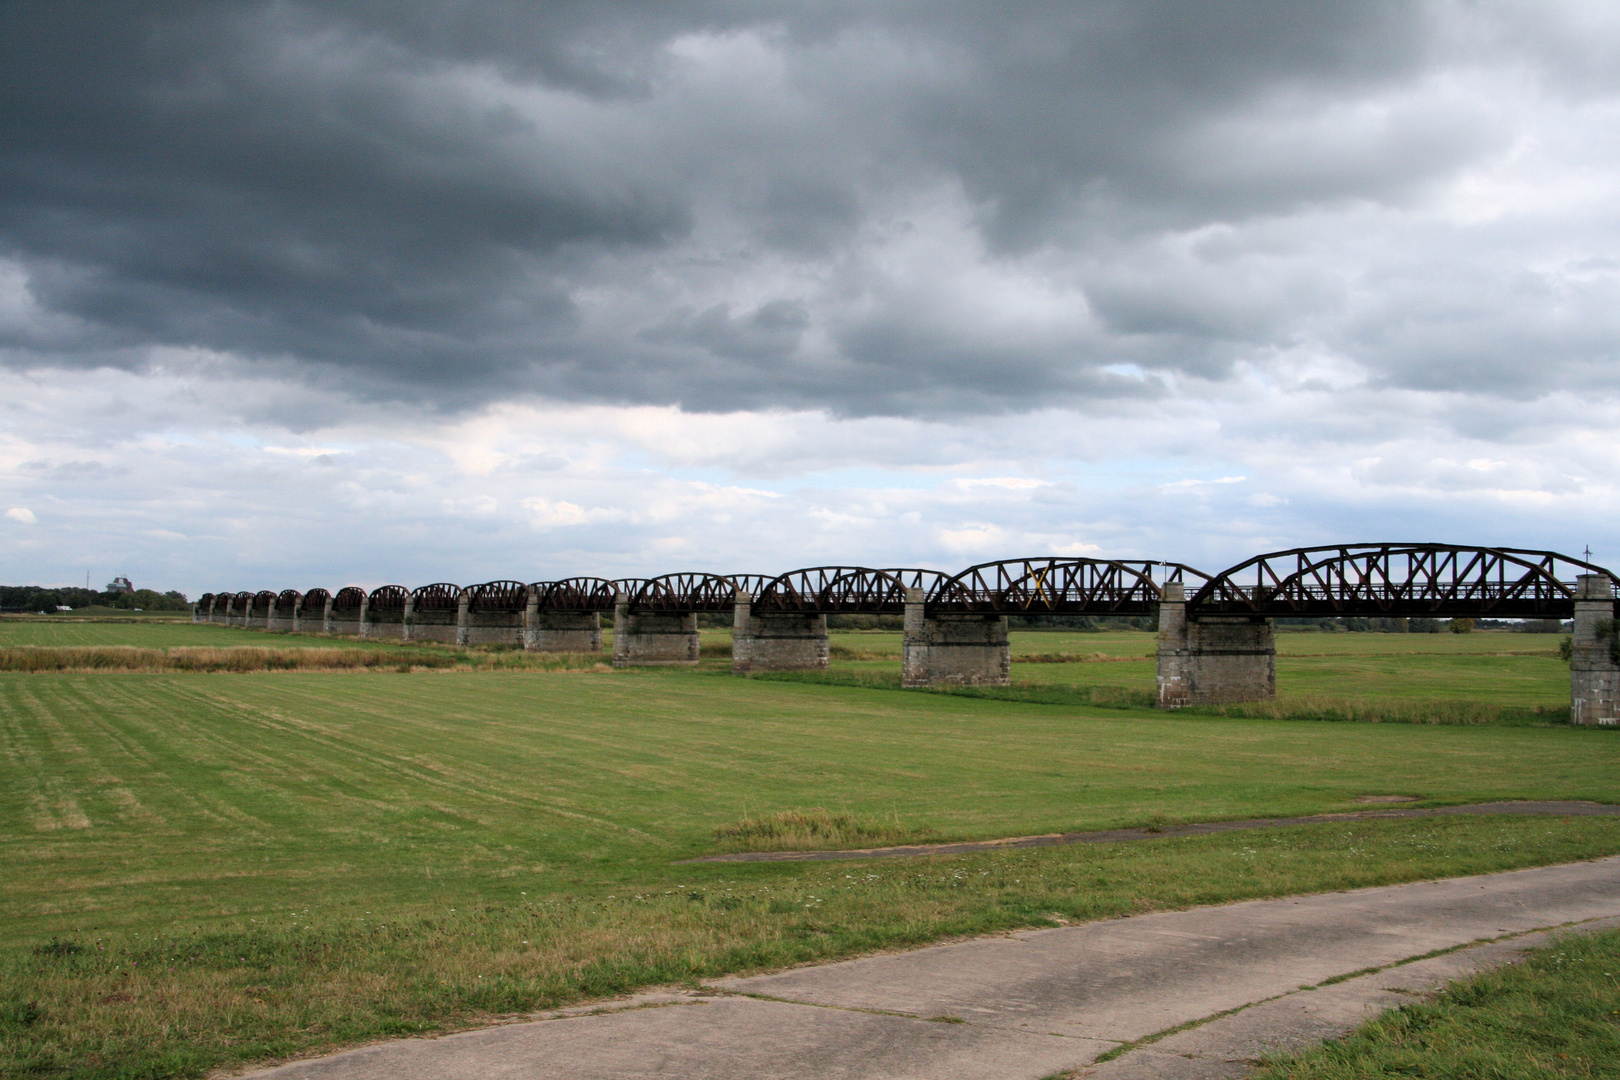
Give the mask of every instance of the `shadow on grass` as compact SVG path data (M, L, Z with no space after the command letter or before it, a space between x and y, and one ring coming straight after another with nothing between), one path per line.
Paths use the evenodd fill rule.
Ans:
M1570 725L1568 706L1505 706L1480 700L1371 701L1302 694L1265 701L1186 707L1175 711L1175 715L1331 722L1550 727ZM1153 690L1111 686L1086 686L1015 682L1010 686L941 686L913 689L908 692L1034 704L1153 712L1157 716L1168 715L1156 709ZM818 672L773 672L750 675L750 679L902 691L900 673L891 671L834 671Z

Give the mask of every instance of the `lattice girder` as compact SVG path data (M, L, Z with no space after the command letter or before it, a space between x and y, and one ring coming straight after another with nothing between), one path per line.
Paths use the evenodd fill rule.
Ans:
M1260 616L1568 618L1572 613L1578 574L1610 574L1604 568L1552 552L1439 544L1388 544L1342 545L1292 549L1258 556L1218 574L1188 599L1188 612L1242 613Z

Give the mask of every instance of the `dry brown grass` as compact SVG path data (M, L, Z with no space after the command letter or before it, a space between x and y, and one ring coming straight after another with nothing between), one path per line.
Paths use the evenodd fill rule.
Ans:
M884 651L865 649L860 649L845 645L834 643L829 646L830 659L856 661L889 660L897 660L901 653L895 651Z
M775 851L862 847L923 842L937 836L937 831L926 826L905 826L898 818L884 819L831 811L817 807L804 810L787 810L760 817L749 817L717 827L713 833L723 849L734 851Z
M15 646L0 648L0 671L22 673L150 672L241 673L299 671L355 672L374 671L399 672L434 670L540 670L611 671L596 655L462 650L435 651L405 648L278 648L257 646L148 648L128 646Z
M1155 660L1154 656L1120 656L1096 652L1087 654L1060 652L1052 653L1016 654L1011 657L1013 663L1059 664L1076 663L1112 663L1116 662L1139 663Z
M1521 707L1507 707L1490 701L1462 700L1367 701L1324 695L1289 695L1270 700L1200 708L1198 712L1213 712L1219 715L1261 719L1310 720L1376 723L1439 724L1492 724L1505 722L1563 722L1568 720L1567 709L1528 710Z

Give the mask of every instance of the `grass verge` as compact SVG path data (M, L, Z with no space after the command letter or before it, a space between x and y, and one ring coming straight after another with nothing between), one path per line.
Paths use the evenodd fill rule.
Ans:
M1591 935L1569 935L1531 953L1524 962L1474 976L1448 987L1431 1002L1411 1004L1385 1014L1343 1040L1330 1042L1315 1050L1267 1060L1255 1080L1347 1080L1391 1076L1478 1078L1492 1080L1544 1080L1548 1078L1606 1078L1620 1076L1620 930Z
M445 1030L648 986L777 967L1032 925L1055 925L1155 910L1502 870L1620 852L1620 821L1609 819L1503 819L1360 822L1090 847L1011 851L880 864L693 866L680 881L502 900L447 894L439 904L402 909L380 895L373 911L339 915L308 908L243 920L172 926L154 932L65 930L0 951L0 1075L44 1078L187 1077L234 1064L291 1056L387 1036Z

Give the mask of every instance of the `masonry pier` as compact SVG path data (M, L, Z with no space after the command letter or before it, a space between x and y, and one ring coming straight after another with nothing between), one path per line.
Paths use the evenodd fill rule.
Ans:
M326 635L332 633L331 612L334 601L333 597L324 588L317 588L301 596L295 616L295 632L307 634L317 634Z
M1191 705L1263 700L1275 698L1275 632L1273 619L1246 615L1214 614L1187 616L1184 589L1181 582L1167 582L1159 609L1159 630L1157 660L1157 705L1167 709Z
M383 586L371 592L368 597L365 615L360 627L360 635L367 638L400 640L406 638L411 621L411 594L401 586Z
M601 652L603 645L600 612L554 611L541 610L535 597L526 616L523 631L523 644L526 651L559 652Z
M448 583L438 583L418 588L410 593L410 621L406 639L413 641L429 641L455 645L465 644L465 616L467 599L461 587Z
M635 612L630 609L629 596L621 591L615 599L613 667L697 665L700 655L700 639L695 612Z
M924 589L912 588L906 590L902 655L902 686L912 688L939 685L1010 686L1010 650L1007 616L969 612L926 612Z
M498 581L470 587L462 591L458 609L461 629L460 643L466 645L489 645L519 647L523 645L529 588L517 581Z
M326 622L330 633L336 636L360 636L367 613L369 596L358 587L346 587L338 592L333 598Z
M826 615L800 612L757 612L752 609L752 595L739 590L736 594L733 627L733 673L744 674L755 671L824 670L830 666L830 652Z
M253 595L248 603L247 616L244 621L244 628L251 629L266 630L273 613L277 594L262 591Z
M1614 584L1605 574L1578 576L1573 625L1571 667L1571 721L1576 724L1606 726L1620 724L1620 664L1616 661Z
M267 630L277 632L295 632L297 628L297 611L303 595L294 590L285 590L276 596L270 608Z

